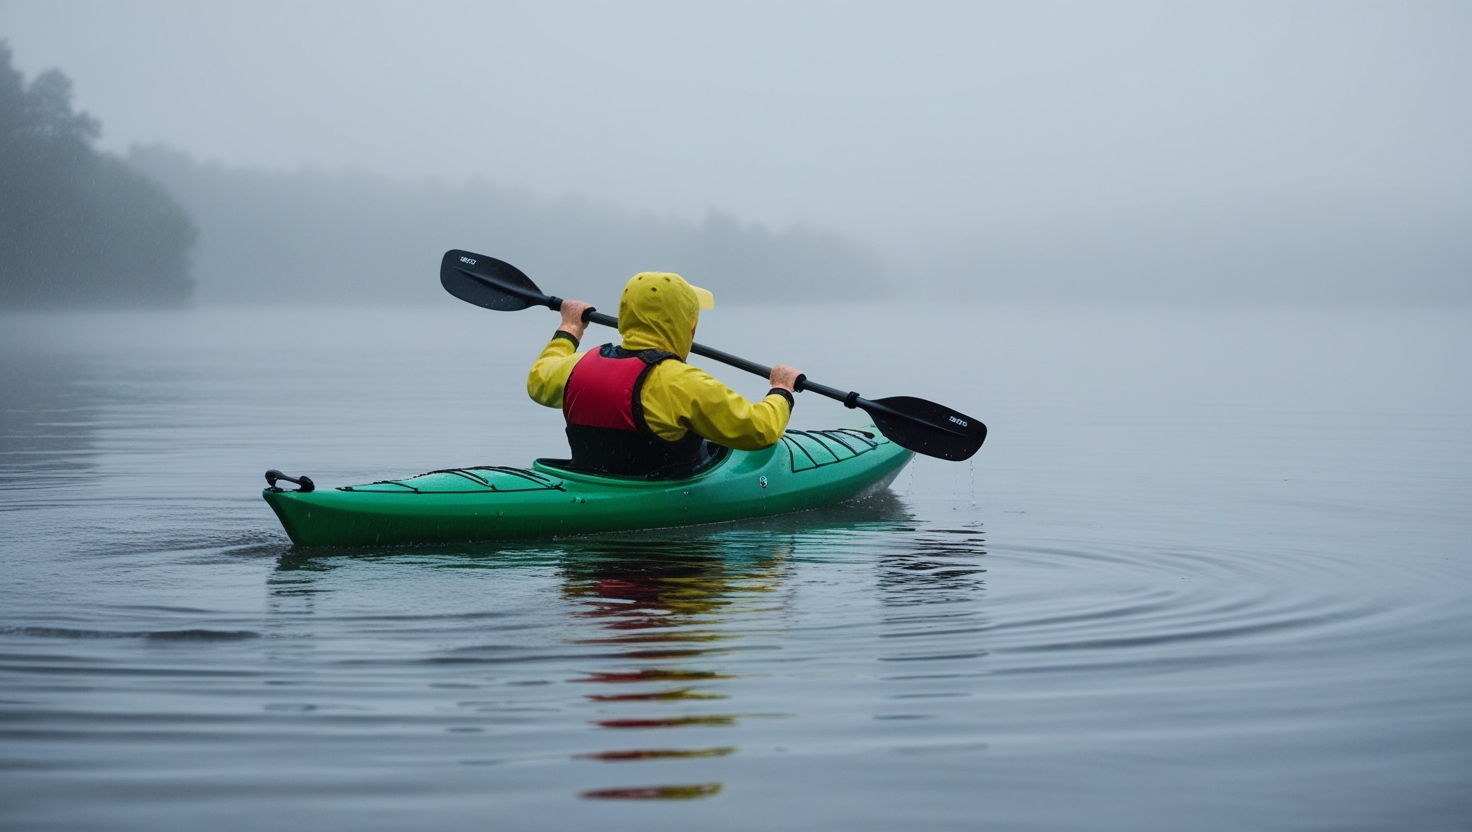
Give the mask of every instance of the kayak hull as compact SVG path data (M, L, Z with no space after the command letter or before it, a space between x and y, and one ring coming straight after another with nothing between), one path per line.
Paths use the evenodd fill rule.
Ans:
M301 546L362 546L529 539L726 522L819 508L859 497L887 486L914 455L870 428L788 432L776 446L758 451L732 451L710 469L688 479L668 480L601 476L570 471L540 460L530 468L487 466L433 472L412 478L310 492L266 490L263 495L294 544Z

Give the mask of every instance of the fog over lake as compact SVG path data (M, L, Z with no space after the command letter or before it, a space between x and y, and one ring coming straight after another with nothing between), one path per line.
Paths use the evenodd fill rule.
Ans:
M583 262L628 271L630 258L597 253L615 249L660 260L630 237L660 241L682 226L698 238L710 216L761 229L739 239L744 249L797 233L778 271L811 272L824 285L848 270L864 285L881 273L898 293L1057 301L1466 304L1472 297L1472 153L1472 12L1465 3L735 4L220 3L184 12L174 3L7 2L0 6L0 29L28 73L57 65L75 80L78 105L103 121L105 149L164 144L204 164L301 175L282 185L310 224L369 212L354 201L403 204L401 240L382 233L392 220L361 227L362 246L379 246L396 271L424 224L475 230L474 211L448 196L480 180L489 219L511 203L572 239L524 255L552 267L559 249L584 246L589 216L609 217ZM240 223L203 221L197 271L211 275L209 257L252 245ZM698 255L665 257L700 268L722 260L717 243ZM515 246L490 230L455 246ZM201 205L202 217L232 217L224 207ZM800 279L775 282L802 296ZM278 270L267 251L258 274ZM329 232L321 249L340 248Z
M820 379L875 395L920 395L986 418L992 434L970 463L917 458L879 498L820 511L717 526L541 541L319 551L292 547L259 494L265 468L310 475L322 489L465 465L518 465L565 452L561 417L521 393L527 365L553 324L546 310L268 308L0 317L0 377L8 394L0 434L0 559L8 574L0 594L0 814L13 828L194 829L324 828L975 829L978 819L1024 830L1461 829L1472 816L1472 647L1472 378L1443 358L1472 352L1467 311L1098 309L898 306L844 305L851 327L925 344L939 329L970 364L927 362L868 338L812 338L809 308L717 308L702 325L702 338L753 358L791 360ZM806 429L862 424L862 413L801 393L793 426ZM760 379L705 365L750 396L766 388Z
M0 2L0 497L0 828L117 830L398 829L876 830L1464 830L1472 828L1472 44L1468 3L693 3ZM468 466L522 466L567 453L564 416L526 396L527 370L558 322L550 310L494 311L458 301L439 286L439 258L453 247L511 261L549 292L614 310L622 283L637 270L675 270L716 293L697 340L757 362L790 364L840 391L925 398L987 423L986 444L962 463L919 455L877 494L812 511L703 526L533 540L344 548L295 546L262 496L268 468L313 478L322 494ZM863 410L798 392L791 428L875 430ZM691 357L746 397L764 395L768 379ZM583 348L618 339L595 326Z

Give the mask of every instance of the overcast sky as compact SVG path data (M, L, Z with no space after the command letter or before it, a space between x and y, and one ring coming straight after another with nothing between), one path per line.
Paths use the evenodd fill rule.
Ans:
M54 65L74 79L77 103L103 120L105 147L162 142L204 159L281 169L304 165L365 168L407 178L485 179L551 197L571 193L642 211L698 219L710 206L779 229L798 222L833 228L898 257L990 228L1024 225L1033 217L1112 216L1225 203L1353 198L1463 198L1472 186L1472 3L1076 3L950 4L448 3L2 2L0 30L27 75Z

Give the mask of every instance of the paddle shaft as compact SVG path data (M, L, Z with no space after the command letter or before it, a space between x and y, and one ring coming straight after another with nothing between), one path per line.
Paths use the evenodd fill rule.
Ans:
M847 392L811 381L803 374L798 377L795 386L797 392L810 391L841 402L848 408L861 408L868 412L878 411L892 417L909 421L918 421L930 427L958 436L966 435L950 426L917 419L912 415L866 399L852 391ZM697 343L691 343L691 352L717 361L764 378L770 378L773 368ZM582 316L585 322L598 324L617 329L618 319L592 309ZM544 295L546 307L560 312L563 299ZM523 292L522 296L532 299L530 293Z
M692 343L690 352L712 359L765 378L770 378L772 368L698 343ZM616 329L619 327L617 318L590 309L583 317L585 322L598 324ZM817 388L822 387L841 400L845 394L821 385L814 385L803 378L797 389L812 389L816 392L821 392ZM562 298L548 297L548 307L560 312Z

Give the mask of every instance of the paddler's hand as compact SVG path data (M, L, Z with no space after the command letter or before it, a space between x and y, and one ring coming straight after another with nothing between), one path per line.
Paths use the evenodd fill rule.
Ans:
M587 325L583 318L585 312L593 308L591 304L577 300L563 299L561 306L562 323L558 331L565 331L581 342Z
M794 368L783 365L777 365L772 368L769 380L771 388L787 390L790 394L796 392L794 388L800 371Z

